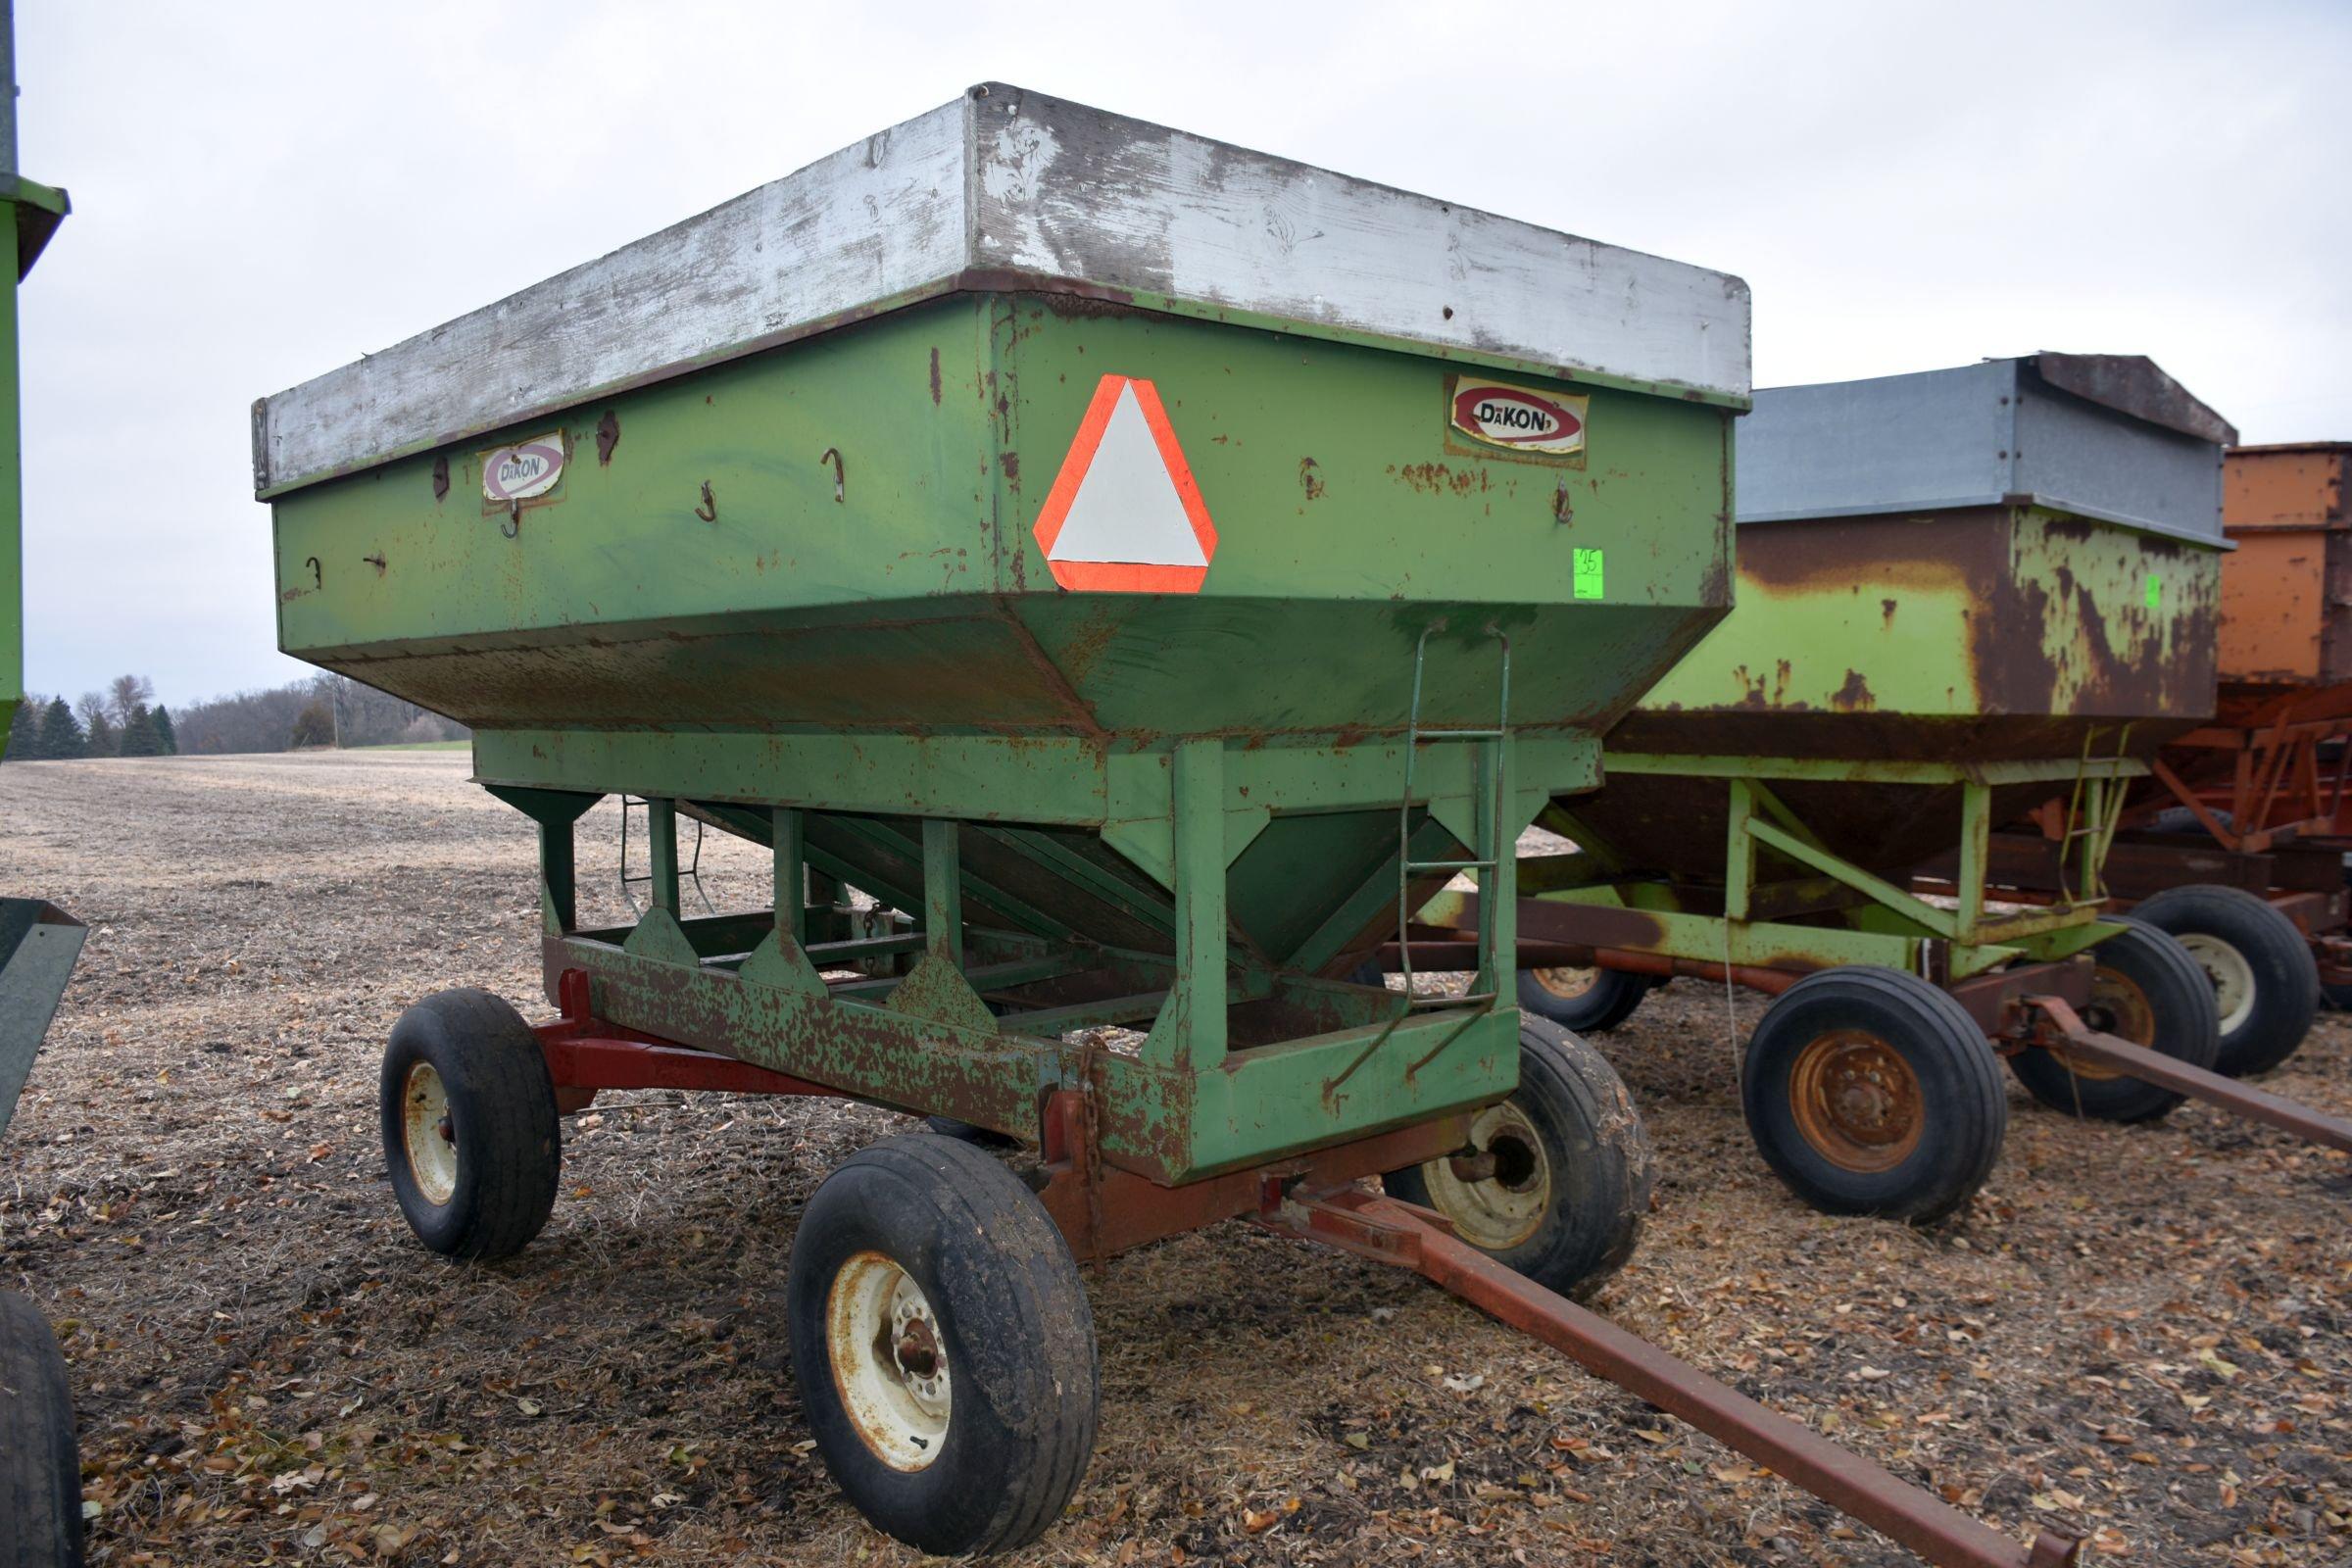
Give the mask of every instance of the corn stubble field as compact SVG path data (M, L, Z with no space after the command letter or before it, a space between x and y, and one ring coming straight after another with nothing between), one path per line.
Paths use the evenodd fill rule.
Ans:
M97 1564L912 1562L840 1501L810 1447L785 1353L777 1303L798 1212L828 1167L906 1119L839 1103L613 1094L567 1127L564 1195L545 1235L513 1261L452 1266L414 1244L384 1182L374 1104L378 1049L401 1007L439 987L478 984L539 1008L532 840L525 821L467 784L463 754L350 755L11 765L8 888L55 898L93 932L0 1163L0 1278L30 1291L68 1336ZM1596 1300L1616 1320L2007 1528L2052 1523L2093 1533L2092 1562L2341 1565L2352 1550L2352 1165L2192 1105L2153 1130L2075 1125L2013 1095L2009 1151L1987 1193L1962 1221L1932 1232L1812 1215L1768 1177L1740 1125L1729 1004L1743 1037L1758 1004L1681 981L1603 1042L1647 1116L1661 1174L1642 1251ZM1090 1274L1104 1373L1100 1447L1069 1517L1018 1560L1037 1563L1899 1563L1910 1558L1782 1483L1411 1278L1231 1225L1137 1252ZM2352 1028L2330 1015L2276 1088L2352 1111ZM611 804L582 824L591 918L620 915ZM703 865L720 906L747 906L765 890L764 858L713 839Z

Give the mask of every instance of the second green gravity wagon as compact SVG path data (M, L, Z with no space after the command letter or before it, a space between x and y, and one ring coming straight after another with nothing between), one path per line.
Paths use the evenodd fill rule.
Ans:
M380 1078L386 1160L403 1211L427 1247L464 1258L515 1252L545 1224L558 1188L562 1116L612 1087L842 1095L934 1119L853 1157L819 1187L797 1229L784 1324L811 1435L852 1500L882 1528L932 1552L993 1550L1036 1538L1073 1495L1094 1439L1098 1360L1077 1262L1234 1216L1416 1268L1730 1441L1939 1562L2023 1565L2026 1548L1837 1450L1564 1299L1628 1256L1648 1194L1647 1149L1626 1093L1597 1054L1515 1006L1514 840L1542 809L1597 782L1600 737L1729 608L1731 422L1747 402L1748 296L1740 281L992 84L715 210L255 407L256 492L270 503L282 648L471 725L476 780L538 826L547 1023L478 990L430 997L396 1023ZM1466 992L1421 999L1348 980L1420 898L1464 871L1495 890ZM580 927L574 824L610 794L650 802L651 906L627 928ZM679 907L681 817L772 851L769 906L690 917ZM1026 1179L980 1141L1035 1144Z
M2194 1095L2343 1149L2352 1128L2219 1077L2213 985L2180 943L2154 926L2107 914L2102 873L2127 789L2165 743L2203 723L2215 701L2224 421L2144 358L2047 353L1925 373L1760 391L1738 435L1738 608L1608 735L1605 788L1559 801L1543 821L1574 850L1521 858L1520 935L1552 950L1519 976L1521 1005L1575 1030L1605 1030L1626 1019L1657 982L1677 974L1749 986L1777 998L1747 1042L1740 1081L1756 1146L1792 1192L1824 1210L1928 1220L1962 1205L1991 1172L2007 1128L2002 1057L2035 1099L2070 1115L2142 1122ZM2062 886L2028 907L1987 891L1993 830L2045 805ZM1447 892L1420 917L1454 931L1486 917L1485 895ZM1920 897L1911 870L1939 855L1952 871L1948 897Z

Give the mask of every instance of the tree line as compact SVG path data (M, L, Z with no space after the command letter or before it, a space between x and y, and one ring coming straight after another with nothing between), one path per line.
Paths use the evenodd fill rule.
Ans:
M125 675L117 677L104 692L92 691L71 704L65 697L27 694L13 713L4 756L9 761L106 757L147 757L175 755L180 748L172 715L155 698L152 682L145 676Z
M312 748L367 746L466 738L468 731L455 722L345 677L323 673L282 686L242 692L189 705L175 715L155 700L154 684L147 676L126 674L77 699L30 694L19 705L10 727L5 754L7 761L87 758L279 752Z

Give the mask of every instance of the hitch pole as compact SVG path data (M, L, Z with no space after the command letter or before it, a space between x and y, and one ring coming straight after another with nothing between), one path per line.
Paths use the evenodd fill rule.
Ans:
M2352 1153L2352 1122L2324 1112L2088 1027L2064 999L2035 995L2023 1000L2051 1024L2063 1054L2100 1063L2134 1077L2208 1102L2328 1148Z
M1257 1218L1273 1229L1413 1269L1446 1291L1564 1353L1592 1374L1628 1390L1900 1543L1937 1568L2061 1568L2076 1561L2080 1543L2044 1530L2030 1547L1659 1349L1632 1333L1509 1269L1447 1232L1434 1214L1353 1188L1293 1193Z

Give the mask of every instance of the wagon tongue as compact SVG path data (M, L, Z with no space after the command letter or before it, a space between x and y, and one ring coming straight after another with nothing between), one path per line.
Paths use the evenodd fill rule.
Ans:
M1502 1265L1451 1234L1433 1212L1351 1187L1293 1191L1256 1217L1270 1229L1414 1270L1458 1297L1570 1356L1584 1368L1695 1427L1912 1549L1936 1568L2057 1568L2077 1561L2080 1542L2051 1532L2039 1532L2030 1547L1747 1397L1607 1320Z

